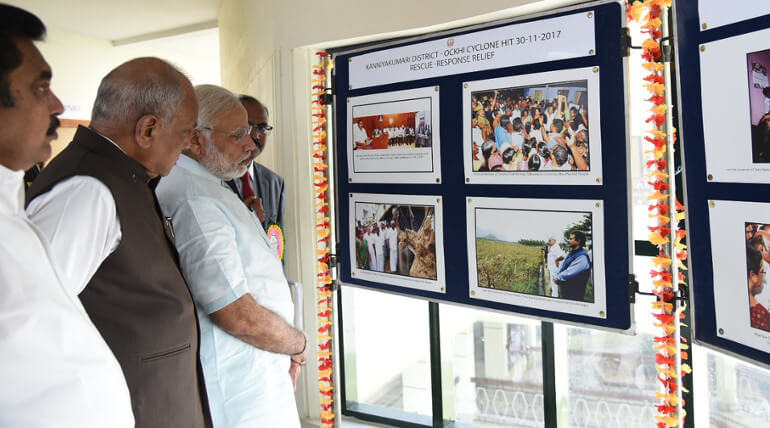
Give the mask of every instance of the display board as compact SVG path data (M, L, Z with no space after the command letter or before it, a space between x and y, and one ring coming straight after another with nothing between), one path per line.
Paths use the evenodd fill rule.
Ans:
M384 45L334 52L334 109L339 277L343 283L424 298L619 330L633 328L628 282L631 265L629 170L626 100L625 15L621 1L603 1L502 22L432 34Z
M728 3L709 0L675 5L677 54L681 129L680 135L684 149L687 218L690 254L690 271L693 326L695 339L698 343L770 366L770 286L766 286L765 270L770 271L770 126L770 89L767 72L770 65L770 9L765 2L737 1Z

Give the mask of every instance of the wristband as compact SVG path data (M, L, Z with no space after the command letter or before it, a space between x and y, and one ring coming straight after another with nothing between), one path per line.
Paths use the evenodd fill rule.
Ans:
M294 356L299 355L305 352L307 344L307 339L306 334L305 336L303 332L304 343L302 348L301 351L291 355Z

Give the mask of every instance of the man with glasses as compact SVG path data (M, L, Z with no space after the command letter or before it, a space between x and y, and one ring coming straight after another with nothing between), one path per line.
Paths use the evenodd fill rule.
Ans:
M189 149L185 150L170 175L156 188L161 207L174 222L181 269L190 286L198 310L201 336L201 357L214 426L219 428L300 427L293 391L300 367L305 364L307 342L303 332L291 326L293 315L293 304L280 261L270 248L266 236L256 216L224 185L224 181L243 176L258 150L249 135L246 111L235 95L223 88L211 85L200 85L194 89L199 105L198 127Z
M227 182L231 189L237 193L248 207L254 211L271 240L271 246L282 260L284 243L283 241L284 209L285 204L284 179L272 170L257 162L252 162L245 175ZM246 110L251 131L250 136L256 148L256 156L260 155L266 146L273 127L268 124L269 114L267 107L255 98L247 95L242 95L238 98Z

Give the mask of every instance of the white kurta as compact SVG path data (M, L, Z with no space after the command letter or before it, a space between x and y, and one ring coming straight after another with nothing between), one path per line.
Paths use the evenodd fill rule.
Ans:
M378 234L377 233L373 234L374 246L377 257L376 260L376 270L380 272L384 272L384 240L385 240L383 231Z
M23 208L23 173L0 167L0 285L0 427L126 428L134 426L129 393L121 368L114 356L87 315L72 287L64 286L55 270L47 240L28 219Z
M289 374L290 356L262 350L229 334L214 323L209 316L248 293L262 306L282 317L290 325L293 321L293 304L281 262L271 248L259 220L224 183L191 158L182 155L169 176L161 180L156 191L163 213L173 219L181 269L190 287L198 311L200 327L200 353L214 428L299 427L299 418L296 407L293 385Z
M559 267L556 266L556 259L560 257L566 257L564 251L560 248L558 244L553 245L548 247L547 265L549 272L549 282L551 287L552 297L558 297L558 286L553 280L553 278L559 270Z
M377 236L375 233L370 233L366 235L367 244L367 248L369 253L369 265L370 270L376 270L378 265L377 260L377 254L375 249Z
M389 252L389 258L390 272L397 272L398 248L398 231L394 228L388 228Z

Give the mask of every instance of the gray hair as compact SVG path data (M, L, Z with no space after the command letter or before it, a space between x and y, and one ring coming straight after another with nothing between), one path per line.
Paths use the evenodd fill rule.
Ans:
M237 96L228 90L216 85L203 84L195 86L194 90L198 101L198 130L205 128L214 126L214 122L221 113L232 109L241 106L241 104Z
M157 116L164 125L168 125L177 114L184 96L185 83L189 83L187 77L179 70L169 63L158 58L147 57L134 59L120 65L105 76L100 84L92 112L92 122L106 121L123 123L137 120L142 116L150 114Z

